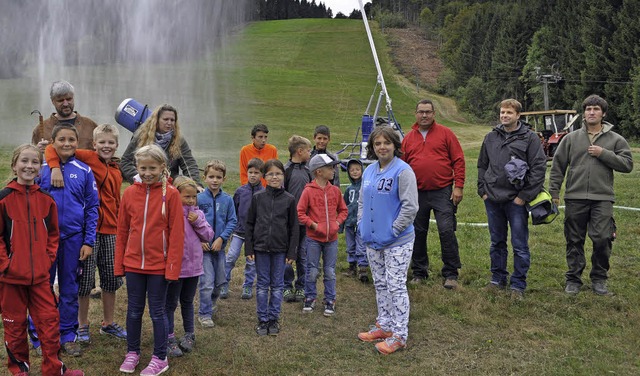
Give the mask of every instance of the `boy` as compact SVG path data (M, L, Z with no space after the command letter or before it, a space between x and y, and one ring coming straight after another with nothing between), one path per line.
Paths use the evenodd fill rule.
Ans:
M311 157L320 154L326 154L330 156L333 160L339 161L337 155L332 153L327 150L327 146L330 141L330 132L329 128L325 125L318 125L314 131L314 139L315 145L311 153ZM340 181L339 177L340 169L340 165L336 163L334 177L331 181L332 185L340 188Z
M232 236L228 252L226 258L225 270L227 283L220 294L220 298L227 299L229 291L228 287L231 277L231 273L239 256L245 240L245 225L248 212L252 197L255 193L265 189L261 184L262 170L264 163L260 158L254 158L249 161L247 170L248 178L248 183L239 187L234 194L233 199L235 209L238 221ZM256 277L255 262L247 258L245 266L245 280L243 286L242 299L251 299L253 283Z
M203 211L208 222L214 231L215 237L212 241L201 243L204 252L203 259L204 274L200 278L199 284L200 296L199 315L198 320L204 328L214 327L212 316L215 311L216 303L221 291L227 284L225 273L225 258L224 249L228 240L237 224L237 220L232 197L226 193L222 191L222 185L226 178L226 167L223 161L217 160L210 160L204 168L204 179L207 189L198 194L197 201L198 207Z
M123 284L122 278L114 276L114 264L115 242L117 230L117 211L119 207L122 176L118 166L118 162L114 155L117 149L119 133L115 126L108 124L103 124L93 130L93 146L96 151L82 150L76 150L76 158L84 162L92 169L97 184L100 203L96 240L93 252L87 259L79 283L79 312L78 317L79 325L77 342L90 344L89 320L88 316L90 301L89 296L91 291L95 286L95 270L97 265L100 275L100 286L102 290L103 316L100 333L111 335L119 339L126 340L126 331L114 321L116 292ZM51 170L51 182L54 187L62 187L64 183L60 167L60 159L50 144L45 150L45 158Z
M317 292L316 287L316 280L318 276L318 267L321 254L323 258L324 284L324 315L329 317L335 314L336 289L335 266L337 258L337 239L338 229L347 217L348 211L340 190L330 183L334 176L334 166L339 162L324 154L318 154L309 161L309 168L315 179L305 187L297 207L299 222L307 227L306 249L307 253L307 269L305 287L305 299L303 313L310 313L314 311Z
M305 186L312 180L311 174L306 164L310 159L311 147L311 142L306 138L294 134L289 140L288 147L290 154L290 159L284 166L285 170L284 185L285 190L293 195L296 200L296 206L299 201ZM298 247L296 259L296 263L297 279L294 286L294 270L292 265L286 264L284 274L284 288L283 299L287 302L302 302L304 298L305 270L306 260L305 233L305 229L304 225L300 225Z
M240 184L243 185L247 184L248 180L248 176L247 172L248 168L248 162L253 158L258 158L264 161L272 159L278 159L277 148L271 144L267 144L268 135L269 131L266 125L262 124L257 124L252 128L251 135L252 143L244 146L240 152L240 160L239 164L240 170ZM263 177L261 181L264 188L266 185L266 181Z
M349 263L349 269L346 275L352 277L357 276L363 284L369 282L368 273L368 260L366 254L366 249L357 230L358 201L361 184L363 170L363 166L362 162L356 159L350 159L347 164L348 175L351 183L344 192L344 199L348 209L348 216L344 223L345 240L347 247L347 260Z

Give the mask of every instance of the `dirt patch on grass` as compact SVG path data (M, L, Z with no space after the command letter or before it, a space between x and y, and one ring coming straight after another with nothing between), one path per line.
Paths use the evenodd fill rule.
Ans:
M444 66L438 55L439 46L437 42L427 39L423 31L416 27L410 27L403 29L394 29L388 28L384 30L388 37L389 44L392 50L392 56L394 64L398 69L400 73L422 88L432 89L436 85L438 76L443 71Z

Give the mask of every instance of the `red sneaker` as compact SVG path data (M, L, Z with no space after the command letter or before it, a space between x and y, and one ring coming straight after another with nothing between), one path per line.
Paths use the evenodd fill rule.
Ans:
M406 342L399 337L394 335L395 336L391 336L383 341L376 344L375 346L378 352L385 355L388 355L399 350L406 348Z
M358 338L362 341L367 342L372 342L382 340L391 337L393 333L385 331L380 327L378 323L374 324L376 325L370 326L369 332L362 332L358 334Z

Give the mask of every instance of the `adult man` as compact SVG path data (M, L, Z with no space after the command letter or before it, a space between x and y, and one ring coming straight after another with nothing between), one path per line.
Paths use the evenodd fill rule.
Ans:
M493 290L506 289L508 276L507 267L508 252L507 247L508 225L511 229L511 242L514 254L514 270L510 280L511 293L514 298L521 299L526 288L526 278L530 263L530 253L528 245L528 212L525 207L526 202L533 200L542 189L545 178L546 160L539 137L523 122L519 118L522 107L516 99L506 99L500 103L500 123L484 139L478 160L478 194L484 201L487 214L491 242L490 251L492 277L488 287ZM516 164L525 175L515 179L507 174L508 165Z
M550 178L550 193L555 202L559 202L561 186L567 172L565 192L565 217L564 230L566 241L567 268L565 293L574 295L578 294L582 285L581 275L586 265L584 250L585 237L587 230L593 244L591 278L593 292L600 295L608 294L606 282L615 230L613 215L614 192L613 187L613 171L628 173L632 171L633 166L632 155L627 141L620 135L612 131L613 125L603 121L608 108L607 101L596 95L591 95L583 101L583 125L580 129L565 136L554 155Z
M51 85L50 94L51 101L56 110L56 113L52 113L50 117L43 122L43 124L39 124L34 128L32 136L32 144L37 145L42 152L51 140L51 134L53 127L59 123L67 123L75 126L78 131L78 148L93 150L93 130L98 126L94 121L81 115L74 111L74 88L69 82L61 80L62 81L56 81Z
M427 236L431 211L433 210L437 224L441 247L441 255L443 263L442 272L445 288L454 290L457 286L458 270L461 266L457 239L455 234L456 226L456 209L463 197L463 190L465 175L465 163L463 151L455 134L448 128L435 122L435 109L432 101L425 99L417 103L415 114L416 121L411 130L402 141L402 159L410 165L416 175L419 199L419 209L414 222L415 236L412 258L413 283L420 282L427 278L429 262L427 250Z

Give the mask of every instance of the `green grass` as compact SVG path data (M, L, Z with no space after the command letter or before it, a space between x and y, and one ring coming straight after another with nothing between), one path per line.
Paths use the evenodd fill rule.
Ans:
M372 345L357 341L356 334L375 321L376 310L373 288L339 275L337 315L327 319L320 314L302 315L300 304L282 304L282 333L276 338L260 338L255 335L255 301L240 300L241 273L235 272L231 286L231 298L219 302L220 312L215 319L217 326L210 330L196 329L197 342L194 354L170 361L168 375L263 374L328 375L341 374L562 375L607 374L632 375L640 373L639 348L640 255L637 246L640 236L637 212L615 210L619 230L611 261L610 288L615 295L601 298L585 290L575 298L563 295L565 264L562 215L551 225L530 227L531 267L525 301L513 301L506 295L494 295L482 289L489 279L488 229L464 224L487 221L483 205L475 192L477 154L487 127L446 120L439 113L455 114L451 101L422 92L417 94L390 66L382 36L373 28L395 111L406 130L413 122L414 103L423 95L437 99L438 119L453 129L461 140L467 159L467 187L458 214L458 234L462 264L459 291L452 292L441 288L439 246L435 225L431 226L429 237L431 279L423 285L410 288L411 309L408 349L388 357L376 355ZM311 137L313 126L324 123L332 128L332 148L337 150L339 142L352 140L374 84L376 75L362 23L349 20L292 20L251 24L224 52L217 70L236 83L225 101L229 122L217 130L223 146L219 153L230 156L231 173L224 189L232 193L239 183L235 163L239 145L248 142L248 124L263 122L271 126L270 141L284 151L288 137L294 133ZM91 310L93 342L81 358L64 360L71 366L85 369L89 375L115 375L125 352L125 343L102 337L96 331L102 308L93 300ZM616 174L617 205L640 207L637 187L638 171L626 175ZM148 362L152 347L150 321L145 316L142 363ZM119 292L117 322L124 324L126 312L126 293ZM344 241L340 238L339 268L346 268ZM6 176L9 156L6 149L0 154ZM179 319L176 333L181 334Z

